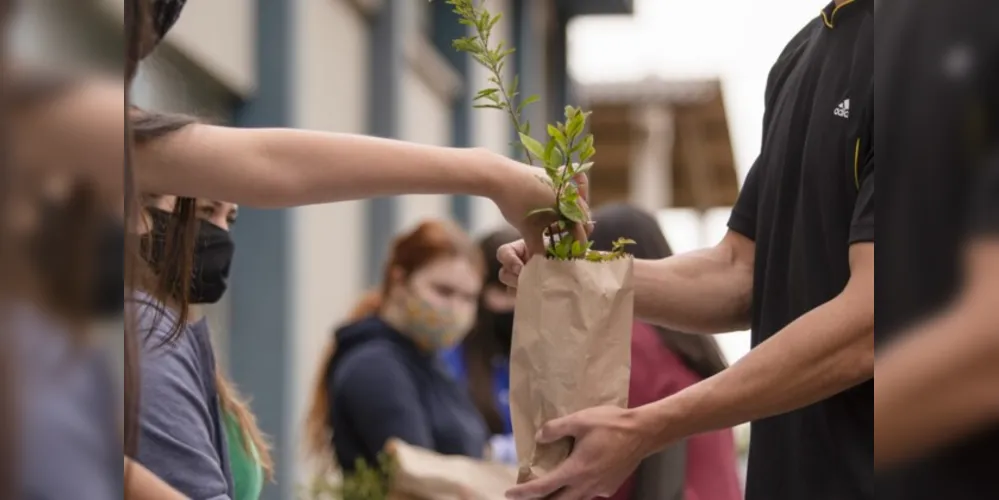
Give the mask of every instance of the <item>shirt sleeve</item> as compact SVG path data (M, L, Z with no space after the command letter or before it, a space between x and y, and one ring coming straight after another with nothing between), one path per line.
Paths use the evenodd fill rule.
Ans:
M772 101L779 90L780 75L786 66L787 55L796 42L791 42L771 69L769 74L764 98L765 102L765 110L763 119L762 132L764 138L761 144L761 153L750 169L731 214L728 224L729 229L755 241L759 200L760 183L759 179L762 162L762 146L766 141L766 136L771 120Z
M338 376L343 377L335 384L334 405L345 411L353 425L353 431L363 443L365 456L369 459L375 458L383 449L388 439L397 438L411 445L433 450L434 444L428 418L423 408L418 389L402 362L397 360L390 348L377 348L372 347L356 353L338 370Z
M199 368L199 357L191 343L182 338L170 343L163 343L164 331L151 336L142 360L141 404L139 462L184 495L194 500L230 500L228 479L223 469L216 444L220 436L214 436L214 421L205 390L206 383Z
M999 84L999 61L992 60L988 70L981 73L978 86L979 102L978 107L983 113L989 128L981 151L971 167L973 171L971 175L970 224L972 237L999 237L999 124L999 98L996 94L995 90Z
M862 166L858 165L858 173L859 191L853 214L850 237L850 244L875 241L875 160L873 147L862 163Z
M736 204L733 208L728 224L729 229L755 241L757 224L757 217L759 198L759 158L751 168L738 197Z
M983 237L983 236L994 237L999 236L999 147L998 145L979 167L973 186L971 215L972 219L971 225L974 236Z

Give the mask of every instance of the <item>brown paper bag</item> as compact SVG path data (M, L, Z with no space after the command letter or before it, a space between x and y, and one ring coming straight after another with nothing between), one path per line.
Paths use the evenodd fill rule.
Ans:
M568 439L553 444L536 445L535 434L546 422L592 407L610 405L627 408L629 391L634 298L633 279L633 261L629 256L601 263L581 260L561 261L535 257L526 265L520 276L518 285L510 366L510 406L520 468L518 482L524 482L548 473L567 457L573 443Z
M391 440L386 447L388 454L394 459L395 467L390 498L394 500L503 500L505 492L516 484L517 473L514 468L501 464L481 461L459 456L444 456L428 450L412 446L398 440Z

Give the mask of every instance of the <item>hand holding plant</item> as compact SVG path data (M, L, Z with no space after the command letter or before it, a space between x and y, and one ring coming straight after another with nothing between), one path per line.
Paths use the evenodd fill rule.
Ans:
M483 8L484 0L446 0L471 34L454 41L454 48L468 54L489 71L489 86L475 94L476 107L506 112L518 135L517 144L530 164L540 166L541 178L554 195L551 205L527 209L527 220L546 220L547 248L542 235L514 245L518 289L510 363L510 402L519 466L518 482L528 482L548 474L567 458L574 447L573 437L543 443L535 441L536 432L548 422L588 408L603 406L627 407L630 376L630 346L633 311L632 260L624 248L632 241L621 239L608 252L593 251L584 229L589 223L586 174L593 166L594 137L585 130L590 113L573 106L566 106L563 121L546 126L544 142L531 137L531 124L523 118L523 110L538 99L536 95L521 99L517 76L508 85L503 77L507 59L515 50L494 39L493 31L502 18ZM542 253L548 258L531 258Z
M507 59L516 49L506 47L505 42L494 40L493 31L502 18L502 14L492 14L483 5L472 0L446 0L458 16L460 23L472 28L473 34L453 41L454 49L467 53L490 73L488 87L478 92L474 99L476 108L494 109L506 112L520 139L515 144L523 150L528 164L542 166L545 176L541 178L555 194L555 206L538 208L529 212L526 218L552 221L546 233L551 242L546 251L550 258L561 260L580 259L600 261L621 257L619 253L594 252L586 239L585 228L589 222L586 173L594 166L591 160L596 152L593 135L585 132L589 113L577 107L567 106L564 115L566 121L548 125L546 129L547 140L543 143L531 137L531 124L523 118L523 109L539 100L537 94L520 99L519 77L515 76L509 85L504 78Z

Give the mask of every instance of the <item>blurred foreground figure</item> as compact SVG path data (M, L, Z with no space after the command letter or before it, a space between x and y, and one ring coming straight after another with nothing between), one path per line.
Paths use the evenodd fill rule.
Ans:
M888 254L879 277L886 292L879 295L879 345L875 399L875 460L882 470L877 483L878 498L904 500L951 498L969 500L999 498L999 236L999 3L991 0L884 0L879 6L879 62L877 115L883 159L889 176L883 197L882 219Z

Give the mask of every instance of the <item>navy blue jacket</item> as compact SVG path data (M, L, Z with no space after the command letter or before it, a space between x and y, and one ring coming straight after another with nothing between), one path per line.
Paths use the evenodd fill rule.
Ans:
M336 332L337 349L328 371L326 387L331 404L329 420L333 430L333 445L338 463L348 472L353 470L359 458L373 465L387 441L393 438L443 454L481 458L489 438L485 423L467 394L448 373L434 353L421 352L412 341L380 319L371 317L345 327Z

